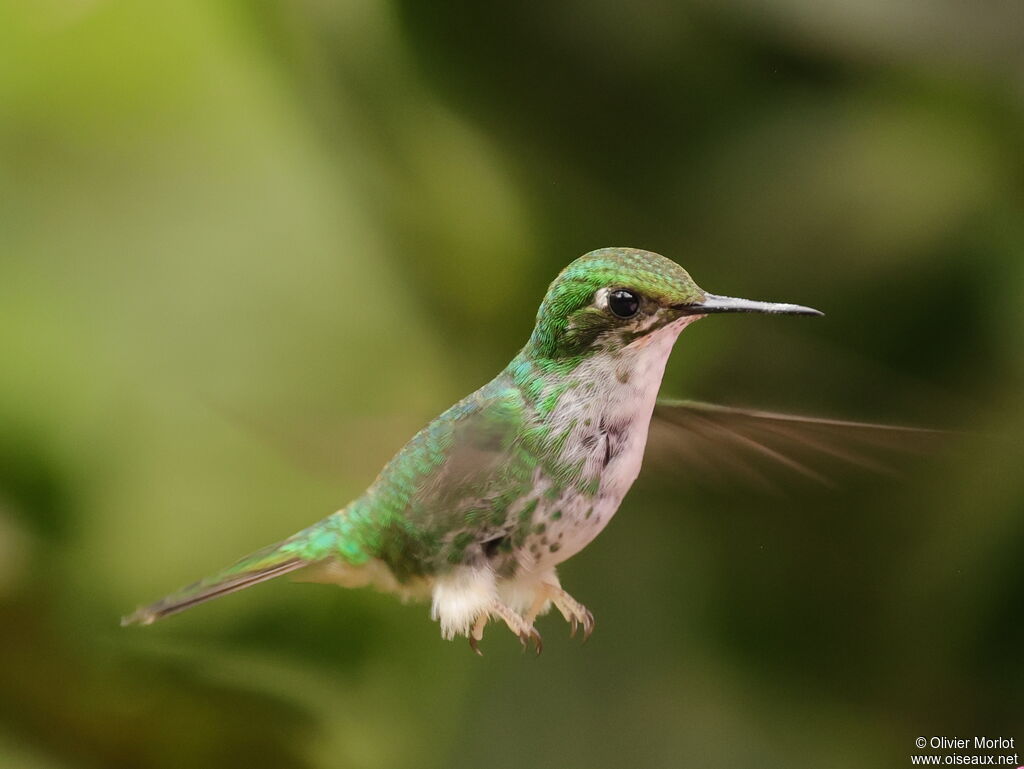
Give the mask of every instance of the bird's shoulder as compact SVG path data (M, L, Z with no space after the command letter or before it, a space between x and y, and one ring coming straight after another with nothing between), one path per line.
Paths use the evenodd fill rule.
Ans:
M494 483L510 463L521 463L524 458L519 448L521 435L532 423L534 409L511 379L502 374L486 385L450 407L415 435L382 470L369 493L394 510L441 503L450 507L455 497L479 492Z
M498 536L506 529L509 510L532 488L536 458L521 439L532 423L534 409L510 380L501 376L455 404L416 434L392 460L356 506L374 520L380 537L379 554L397 574L433 573L445 565L471 557L489 537Z

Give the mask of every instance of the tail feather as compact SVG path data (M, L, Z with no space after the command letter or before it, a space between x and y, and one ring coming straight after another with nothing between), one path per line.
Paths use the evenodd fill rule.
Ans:
M255 552L215 575L192 584L152 604L138 609L121 620L121 626L136 624L148 625L158 620L185 610L202 603L299 569L309 564L309 561L295 556L293 552L283 550L280 543Z

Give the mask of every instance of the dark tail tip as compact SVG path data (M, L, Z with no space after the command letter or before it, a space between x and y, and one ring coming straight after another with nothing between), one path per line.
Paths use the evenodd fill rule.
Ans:
M219 575L196 583L151 605L137 609L134 613L121 618L121 627L132 625L149 625L160 619L180 612L207 601L223 596L303 567L308 564L300 559L291 558L282 562L236 574L225 572L228 576Z

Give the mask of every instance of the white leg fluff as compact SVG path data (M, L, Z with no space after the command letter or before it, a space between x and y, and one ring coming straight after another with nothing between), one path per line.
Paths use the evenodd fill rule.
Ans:
M440 623L443 638L450 640L457 635L468 635L476 619L489 610L498 599L495 576L492 570L486 567L473 567L463 566L456 569L451 573L436 579L433 586L431 616Z

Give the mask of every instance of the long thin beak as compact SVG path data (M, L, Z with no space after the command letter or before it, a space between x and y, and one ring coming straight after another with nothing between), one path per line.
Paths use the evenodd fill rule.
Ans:
M782 314L824 316L823 312L809 307L793 304L764 302L717 295L706 293L703 301L689 304L676 305L676 309L681 311L685 315L700 315L716 313L736 313L743 312L773 314Z

